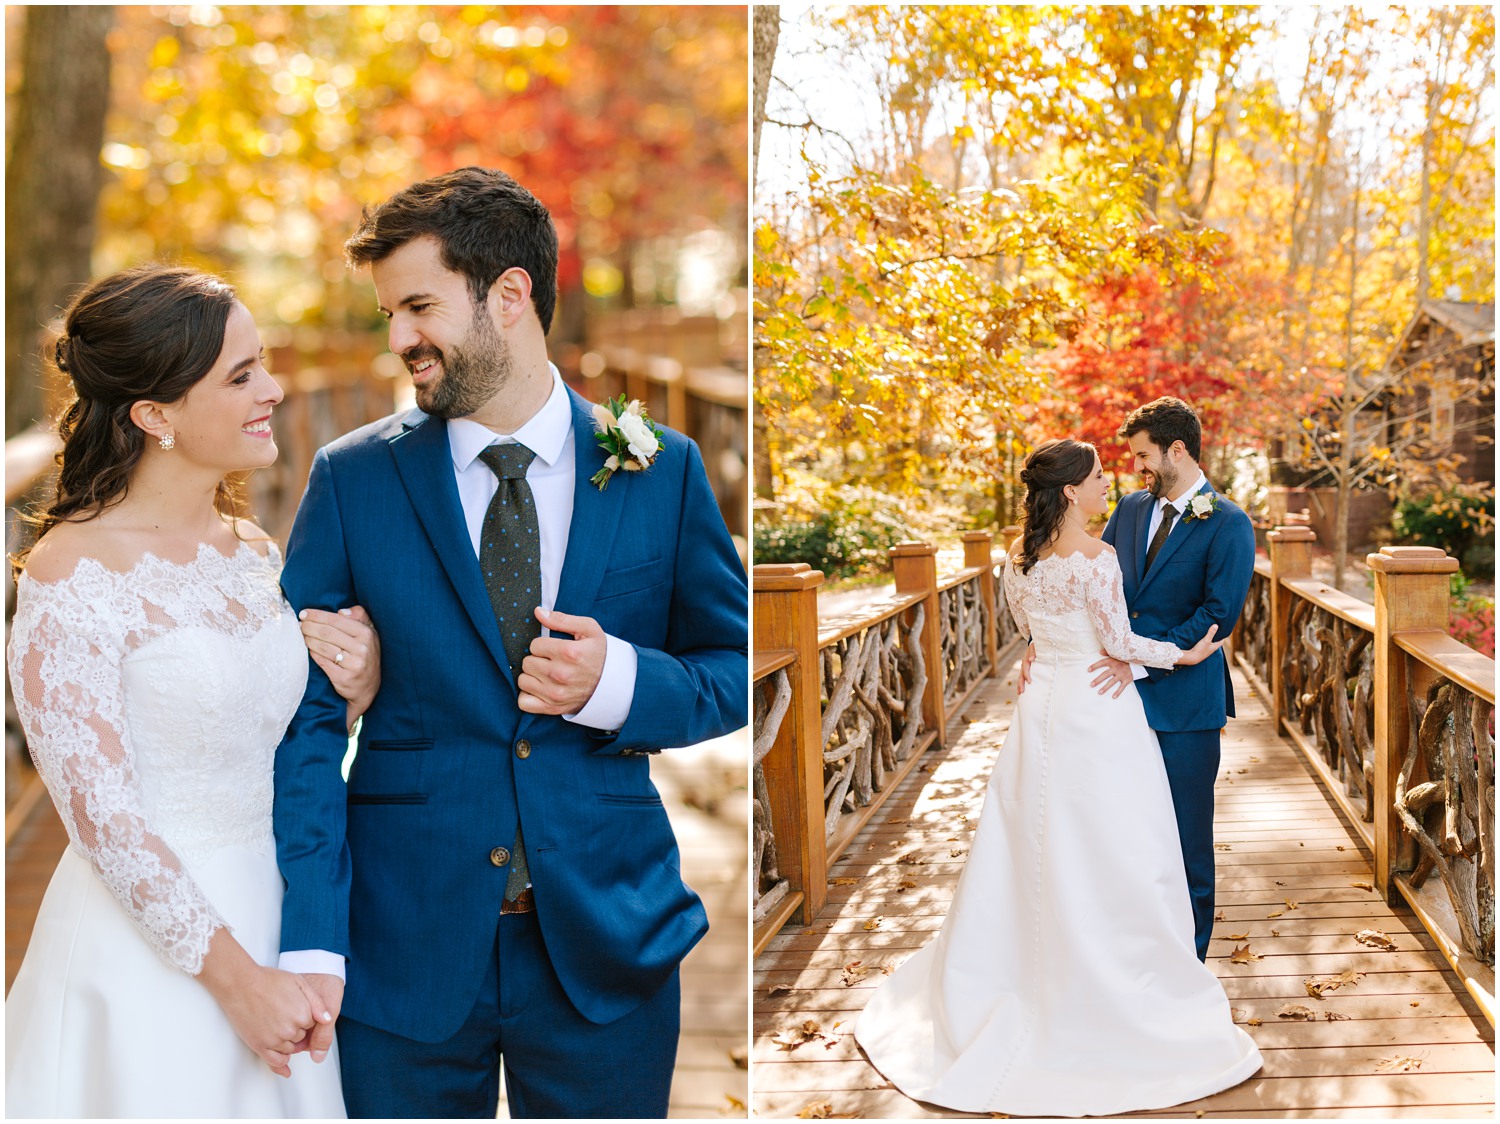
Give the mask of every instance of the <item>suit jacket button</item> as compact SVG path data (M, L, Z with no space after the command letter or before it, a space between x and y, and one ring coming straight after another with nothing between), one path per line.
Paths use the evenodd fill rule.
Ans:
M1138 619L1140 615L1138 611L1132 611L1129 616L1133 619Z
M497 867L504 867L510 860L510 853L506 847L496 847L490 853L489 857L492 864Z
M517 757L523 759L528 758L531 752L531 745L528 740L523 739L518 741L515 747L515 752Z

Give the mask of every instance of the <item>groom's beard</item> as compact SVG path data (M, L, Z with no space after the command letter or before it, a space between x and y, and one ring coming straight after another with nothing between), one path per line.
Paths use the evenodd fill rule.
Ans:
M430 384L415 386L416 403L426 414L447 419L466 417L476 412L494 397L510 378L513 365L509 348L496 332L487 308L480 304L476 309L469 331L462 343L444 352L430 345L420 345L401 354L409 369L427 358L437 359L441 364L441 376Z
M1150 472L1146 477L1146 486L1148 491L1154 498L1159 499L1172 493L1180 479L1180 474L1172 466L1164 464L1160 470Z

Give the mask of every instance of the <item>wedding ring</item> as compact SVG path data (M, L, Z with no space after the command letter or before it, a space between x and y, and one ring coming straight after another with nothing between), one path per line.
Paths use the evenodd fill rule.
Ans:
M342 665L345 658L345 653L343 650L339 650L334 658L335 663Z

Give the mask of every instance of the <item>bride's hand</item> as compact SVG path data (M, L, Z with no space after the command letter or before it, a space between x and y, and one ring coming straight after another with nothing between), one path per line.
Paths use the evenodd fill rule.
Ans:
M238 1036L279 1076L290 1077L289 1059L312 1026L334 1021L319 993L300 975L257 964L224 928L214 935L199 978L218 1003Z
M310 608L299 614L304 640L313 659L327 675L337 691L348 703L347 724L352 726L355 720L369 708L380 687L380 641L367 612L358 605L334 613Z
M1217 632L1217 624L1210 626L1208 631L1192 648L1185 650L1180 658L1176 661L1176 666L1187 666L1196 664L1201 662L1214 652L1218 650L1226 643L1228 638L1215 642L1214 638Z

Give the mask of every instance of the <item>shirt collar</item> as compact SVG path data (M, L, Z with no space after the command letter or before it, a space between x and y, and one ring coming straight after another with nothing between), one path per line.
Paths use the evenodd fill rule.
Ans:
M1207 484L1206 478L1200 468L1193 484L1174 502L1162 497L1161 502L1161 510L1165 510L1166 506L1172 506L1180 516L1190 500Z
M463 472L470 466L482 450L492 444L513 442L523 444L533 451L544 464L551 467L561 458L572 426L572 410L564 383L556 366L549 363L553 384L552 391L540 409L512 434L502 435L479 423L465 418L451 419L448 424L448 437L451 455L456 471Z

